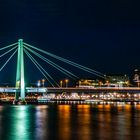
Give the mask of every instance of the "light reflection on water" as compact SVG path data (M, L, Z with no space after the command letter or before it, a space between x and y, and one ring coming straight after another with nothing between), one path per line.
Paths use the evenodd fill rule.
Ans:
M90 106L88 105L78 105L77 107L78 111L78 115L77 113L78 116L76 117L81 118L83 119L78 119L77 122L78 123L77 127L78 125L77 130L80 132L78 133L82 132L82 138L79 134L78 139L84 140L87 139L91 139L92 133L90 127L91 117L90 110Z
M26 140L30 139L30 134L33 132L30 132L30 122L31 124L30 119L31 119L30 110L29 106L6 106L4 107L3 105L3 110L1 111L1 115L0 115L2 118L0 124L1 124L0 126L2 127L0 127L2 134L1 132L0 138L4 139L8 139L13 140L11 139L19 140L23 140L28 139Z
M15 139L26 140L24 139L29 139L29 135L25 135L28 133L30 133L29 130L30 123L28 111L29 111L27 107L25 106L21 106L17 108L16 109L14 113L14 118L12 124L12 126L11 130L16 132L15 133L10 135L13 135Z
M59 105L58 108L58 139L66 140L64 139L70 140L70 135L72 130L71 129L71 124L70 120L71 114L71 110L69 109L71 109L69 105Z
M35 139L37 140L42 139L46 140L44 139L47 139L48 133L48 125L47 127L48 121L48 109L47 111L48 106L36 106L35 119Z
M85 105L59 105L51 104L49 105L45 105L35 106L31 105L23 106L0 106L0 140L59 140L71 140L75 139L78 140L95 140L93 139L106 140L110 139L117 140L129 140L134 139L136 140L140 138L140 132L139 134L140 126L140 105L127 105L123 104L115 105L117 104L101 105L95 105L91 104Z

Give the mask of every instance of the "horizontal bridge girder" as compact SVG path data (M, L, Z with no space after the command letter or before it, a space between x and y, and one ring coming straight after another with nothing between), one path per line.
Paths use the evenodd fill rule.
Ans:
M60 93L64 92L73 93L71 92L76 93L102 93L100 92L107 93L111 92L126 93L140 93L140 88L136 88L122 87L116 87L118 88L114 87L103 87L91 88L87 88L76 87L72 88L46 88L48 89L48 93Z
M26 87L25 92L28 93L58 93L67 92L71 92L82 93L80 92L87 93L98 93L103 92L107 93L108 92L112 92L127 93L127 92L130 93L140 93L140 88L132 87L105 87L91 88L87 88L71 87L65 88L45 87L35 88L37 87L33 88L35 87ZM11 91L11 93L20 92L20 88L12 87L0 87L0 92L6 93L10 93Z
M8 93L12 92L10 93L19 92L20 92L20 89L19 88L11 87L6 88L8 87L4 88L6 87L0 87L0 92L1 92L5 93L4 92ZM47 92L47 88L28 88L28 86L25 90L25 92L30 93L30 92L37 93Z

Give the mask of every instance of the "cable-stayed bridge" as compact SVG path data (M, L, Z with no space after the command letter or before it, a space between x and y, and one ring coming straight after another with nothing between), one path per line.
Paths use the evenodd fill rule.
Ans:
M101 78L105 78L104 74L102 74L102 73L89 68L69 60L56 55L36 47L31 45L24 42L23 43L23 39L19 39L16 43L0 48L0 52L4 52L0 55L0 59L1 58L12 52L10 56L2 66L1 66L0 70L1 72L4 68L6 66L16 53L17 53L17 65L15 83L15 87L0 87L0 92L8 92L15 93L15 98L17 101L20 97L23 101L25 98L25 93L35 92L40 93L38 92L49 93L53 93L72 92L78 92L76 93L83 92L95 93L100 92L114 92L112 91L121 92L140 92L140 88L128 88L130 87L117 88L105 87L107 88L102 87L94 88L83 88L75 87L71 88L65 87L67 88L60 87L59 83L56 82L54 77L46 71L43 67L40 62L37 61L34 56L38 57L39 58L46 63L68 77L72 79L78 79L79 77L69 70L57 64L51 60L46 57L47 56L48 56L61 62L65 63L74 67L78 69L97 76ZM33 88L26 87L25 81L24 66L24 54L26 55L42 74L52 87L45 87L41 88L31 87Z

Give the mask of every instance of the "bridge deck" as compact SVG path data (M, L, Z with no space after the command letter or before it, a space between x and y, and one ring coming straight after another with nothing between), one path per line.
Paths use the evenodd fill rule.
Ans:
M34 93L45 93L43 92L52 93L59 93L66 92L70 93L74 92L79 93L91 93L106 92L115 92L128 93L126 92L133 93L140 93L140 88L136 87L105 87L89 88L73 87L64 88L63 86L63 88L51 87L42 87L38 88L34 87L26 87L26 92L29 93L33 92ZM11 87L0 87L0 92L7 93L14 93L19 91L20 90L19 88Z

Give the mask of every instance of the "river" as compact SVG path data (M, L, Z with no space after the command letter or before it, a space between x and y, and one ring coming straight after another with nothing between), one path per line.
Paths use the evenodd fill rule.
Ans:
M118 104L114 103L114 104L99 105L91 104L74 104L64 105L60 104L38 105L27 105L23 106L3 105L0 106L0 140L131 140L135 140L140 139L140 105Z

